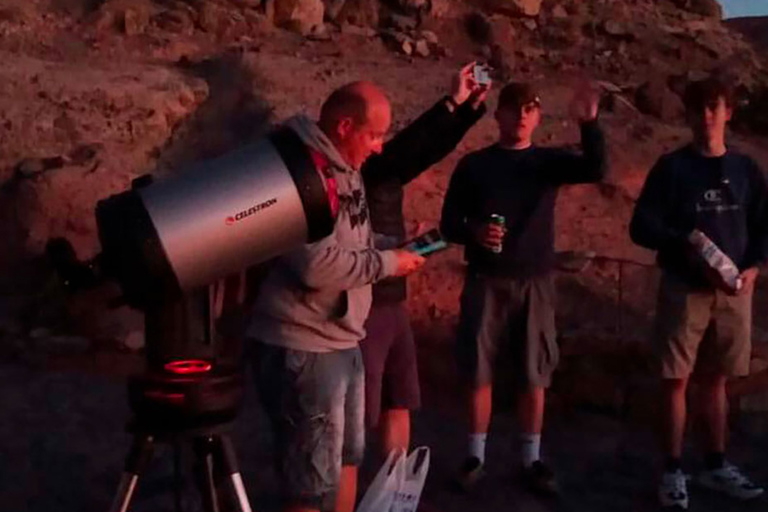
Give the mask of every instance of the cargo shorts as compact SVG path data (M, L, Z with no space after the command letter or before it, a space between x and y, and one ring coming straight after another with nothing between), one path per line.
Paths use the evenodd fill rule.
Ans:
M358 348L323 353L307 352L256 342L253 353L254 373L260 397L275 432L276 462L284 497L289 505L332 511L338 488L342 466L357 466L362 462L365 446L364 423L364 377L362 356Z
M492 384L494 379L494 372L504 372L524 387L549 387L559 359L555 322L555 288L553 276L547 275L528 278L503 278L471 273L466 277L461 299L461 307L457 348L458 367L470 384L476 388Z

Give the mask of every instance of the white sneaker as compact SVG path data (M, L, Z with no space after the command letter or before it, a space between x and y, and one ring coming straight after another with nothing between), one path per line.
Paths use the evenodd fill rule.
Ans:
M726 463L721 469L705 471L698 475L697 483L702 486L716 491L721 492L738 499L745 500L756 498L764 493L764 489L754 484L733 465Z
M687 476L679 469L674 472L667 472L663 473L658 492L659 500L662 506L666 508L676 507L684 510L688 510L689 500L687 489Z

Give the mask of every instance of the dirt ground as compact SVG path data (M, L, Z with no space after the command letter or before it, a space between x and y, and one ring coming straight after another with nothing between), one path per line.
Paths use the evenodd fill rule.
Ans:
M124 429L129 416L124 382L117 369L112 375L69 369L52 370L8 359L0 364L1 405L4 419L0 424L0 510L7 512L72 512L108 510L131 439ZM422 500L423 512L450 512L514 510L524 512L564 511L585 512L654 511L657 463L652 432L616 418L575 409L551 411L544 438L544 452L559 474L564 496L557 502L540 501L519 490L513 479L517 465L514 421L506 411L496 415L489 443L489 482L474 495L460 495L450 489L449 483L464 454L465 435L454 400L440 409L427 401L426 407L414 416L414 445L430 445L432 452L431 468ZM257 396L249 384L244 407L235 424L233 435L252 509L261 512L277 511L276 481L271 466L271 432L261 412ZM768 414L741 415L734 424L731 459L742 466L756 481L768 484L768 467L766 463ZM171 450L167 447L159 448L145 477L141 479L131 511L162 512L173 510ZM691 510L700 512L757 511L766 509L768 501L764 499L748 504L737 503L693 488ZM191 455L185 452L185 511L201 510L190 476ZM695 472L699 462L691 435L687 469ZM375 472L377 461L368 459L362 473L368 478ZM131 367L130 361L114 360L113 367Z

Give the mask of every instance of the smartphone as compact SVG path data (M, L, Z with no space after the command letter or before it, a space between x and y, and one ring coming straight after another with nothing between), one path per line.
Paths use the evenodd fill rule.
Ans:
M449 246L448 245L440 233L438 229L433 229L407 242L403 246L403 248L414 252L422 256L426 256L445 249Z
M485 64L477 63L473 68L473 76L475 81L480 85L486 85L490 84L491 80L490 74L490 67Z

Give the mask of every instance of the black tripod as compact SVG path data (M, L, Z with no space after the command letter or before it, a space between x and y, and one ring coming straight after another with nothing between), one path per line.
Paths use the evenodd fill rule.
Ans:
M175 506L176 510L181 510L181 488L180 465L181 443L191 442L197 459L197 482L203 501L204 511L209 512L223 512L227 510L238 510L242 512L252 512L239 471L233 447L228 435L215 429L195 429L184 432L176 432L155 436L148 432L136 432L126 463L115 498L110 509L111 512L127 512L137 486L140 475L145 471L152 457L155 443L166 442L174 445ZM221 494L222 484L229 484L234 504ZM228 482L216 481L222 473L226 475Z
M127 512L141 475L148 469L156 443L170 444L174 450L175 510L181 512L181 454L183 445L191 445L196 459L196 482L206 512L251 512L235 454L228 432L241 404L243 392L242 370L235 361L240 357L236 349L228 354L222 347L215 347L211 309L213 287L192 292L180 299L157 302L144 309L148 371L128 381L129 401L135 416L129 428L134 437L110 512Z

